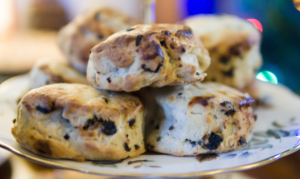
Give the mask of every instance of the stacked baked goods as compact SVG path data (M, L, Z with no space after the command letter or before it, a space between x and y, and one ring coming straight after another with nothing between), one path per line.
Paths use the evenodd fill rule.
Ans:
M86 68L91 48L105 40L111 35L117 32L128 28L133 25L140 24L140 21L134 19L116 10L110 8L104 7L89 10L83 13L78 15L72 22L67 25L59 32L58 37L58 44L63 52L66 56L69 62L73 67L82 72L86 72Z
M169 85L175 85L191 83L203 80L206 75L204 72L210 64L210 58L206 49L194 39L191 29L187 26L174 24L155 24L151 25L136 25L127 30L118 32L111 36L105 41L97 45L92 49L87 69L87 76L88 82L96 88L108 90L132 92L148 86L153 87L161 87Z
M254 99L247 94L238 90L224 85L225 84L241 89L249 84L254 73L244 71L244 77L239 78L244 68L257 68L257 64L251 65L250 58L259 56L258 46L237 47L237 50L248 48L236 54L228 54L229 69L233 66L237 71L232 72L234 76L230 79L220 76L222 69L211 66L216 65L215 58L222 56L226 46L218 43L214 44L220 54L214 53L198 35L194 36L193 32L199 32L186 25L178 24L167 24L135 25L124 29L125 25L117 24L126 20L110 11L108 16L102 8L101 13L94 13L81 15L63 29L59 36L61 46L68 58L69 64L53 64L49 59L38 62L32 71L32 90L23 97L18 106L18 112L12 132L17 141L25 148L41 155L54 158L74 159L78 161L87 160L118 160L139 155L148 150L172 155L187 156L216 152L225 152L239 148L250 140L255 121L253 110ZM102 27L98 35L104 33L105 39L96 39L94 33L90 37L91 30ZM113 34L105 34L107 27L124 28ZM89 85L85 85L86 81L81 78L83 74L79 74L71 66L86 73L86 78ZM210 76L214 76L215 80L224 84L213 82L201 82ZM228 45L231 47L242 42L238 41ZM218 37L220 31L214 31L214 36ZM236 58L243 58L241 64L237 62ZM108 24L99 24L99 18ZM260 37L255 40L256 46L259 42ZM90 52L88 59L84 55ZM36 76L43 76L40 81ZM110 22L108 18L115 19ZM206 81L214 81L210 78Z

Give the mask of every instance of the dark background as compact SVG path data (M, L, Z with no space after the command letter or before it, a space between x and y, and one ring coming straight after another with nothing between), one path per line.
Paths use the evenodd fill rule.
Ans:
M261 50L263 58L263 65L260 71L269 71L276 75L278 82L287 86L295 92L300 93L300 17L300 13L297 9L297 6L300 11L300 1L292 0L186 0L185 4L187 11L186 15L205 14L233 14L245 19L252 18L257 19L263 26Z

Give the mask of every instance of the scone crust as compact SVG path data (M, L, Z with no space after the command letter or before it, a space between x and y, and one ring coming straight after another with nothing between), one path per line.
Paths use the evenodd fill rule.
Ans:
M153 151L180 156L188 156L214 152L218 153L225 152L239 148L250 140L250 136L254 126L255 120L252 107L254 100L247 94L221 84L215 83L200 83L196 83L183 86L170 87L166 87L160 90L152 89L146 89L143 93L145 106L148 111L146 119L146 148Z
M86 72L87 63L89 58L90 51L94 46L103 41L111 35L118 31L126 29L133 25L139 24L141 22L134 19L116 10L106 7L101 7L99 8L90 9L79 15L71 22L67 25L59 32L57 41L62 51L66 56L69 62L73 67L82 72Z
M208 52L203 46L200 41L194 39L191 29L188 26L172 24L155 24L151 25L136 25L124 31L119 32L111 36L105 41L94 47L91 54L87 70L87 79L90 84L97 88L108 90L119 91L123 90L128 92L135 91L147 86L156 87L161 87L169 85L175 85L192 83L198 81L202 81L206 75L204 72L210 64L210 60Z
M259 99L260 90L259 89L259 80L255 78L253 78L251 82L250 80L250 84L249 82L245 87L240 90L247 93L250 95L250 96L256 100Z
M137 97L126 94L111 94L97 90L90 86L75 84L53 84L32 90L24 96L18 106L18 113L12 132L18 143L22 146L35 153L52 158L59 158L79 160L118 160L139 155L145 151L143 137L143 106Z
M208 76L205 79L205 81L214 81L228 85L235 88L241 89L248 85L256 75L257 71L262 66L262 59L260 51L261 33L249 22L234 16L226 15L199 15L186 19L184 22L192 28L196 36L200 38L203 43L204 47L208 49L211 57L211 64L207 71Z
M42 58L38 60L37 60L30 73L30 89L32 89L36 88L50 84L59 83L71 83L84 84L88 84L86 79L86 75L76 70L64 61L62 60L57 60L50 57L46 58Z

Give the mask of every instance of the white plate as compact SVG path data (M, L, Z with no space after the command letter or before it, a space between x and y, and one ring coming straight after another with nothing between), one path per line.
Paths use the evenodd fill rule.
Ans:
M0 85L0 136L2 136L2 134L10 134L11 129L12 125L11 121L15 118L15 110L17 106L16 100L17 101L27 90L28 92L28 87L29 83L27 74L22 76L13 78L4 82ZM10 153L11 152L5 151L7 150L0 149L0 165L9 157ZM10 95L5 95L8 94Z
M137 157L127 159L121 162L105 164L99 161L94 161L78 162L67 160L60 160L47 158L36 155L22 148L17 144L10 131L12 124L12 120L15 116L16 102L19 97L28 89L28 76L18 76L4 83L0 87L0 147L1 147L19 156L38 162L55 167L78 171L86 173L114 176L126 176L145 177L149 178L156 177L195 177L204 176L226 172L238 171L253 168L267 164L279 158L297 151L300 147L300 98L283 86L260 82L261 98L268 98L271 102L272 108L259 107L255 111L258 117L256 122L252 140L240 149L227 153L215 155L204 155L211 160L200 160L204 156L192 157L181 157L152 153L147 153Z

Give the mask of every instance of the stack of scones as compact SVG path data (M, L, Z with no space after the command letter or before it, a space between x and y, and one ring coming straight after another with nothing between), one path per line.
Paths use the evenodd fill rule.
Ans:
M66 62L59 62L51 58L44 58L37 61L30 74L30 91L25 94L18 105L17 117L13 122L12 133L21 146L37 154L53 158L70 159L78 161L91 160L119 160L140 155L147 150L178 156L190 156L207 153L220 153L240 148L249 141L255 122L253 111L254 99L258 94L255 76L261 65L260 45L261 35L249 22L233 16L197 16L187 19L182 24L157 24L145 25L115 10L107 8L98 8L81 14L59 32L58 37L59 46L66 57Z

